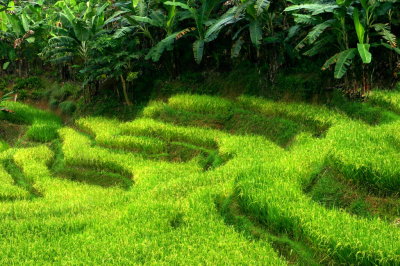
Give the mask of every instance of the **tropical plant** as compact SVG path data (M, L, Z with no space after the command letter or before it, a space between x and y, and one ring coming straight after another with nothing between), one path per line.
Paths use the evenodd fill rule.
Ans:
M220 16L216 18L213 17L215 9L222 5L222 1L206 0L202 0L197 3L190 1L186 4L176 1L167 1L163 4L181 9L185 13L184 20L189 24L183 29L169 34L155 46L150 51L145 58L154 60L155 62L158 61L165 50L171 50L172 45L175 41L185 37L193 37L194 41L192 47L194 58L197 64L201 64L204 55L205 45L215 40L218 36L221 30L228 25L237 22L243 18L241 14L237 12L237 7L230 8Z
M9 9L9 4L13 1L9 0L1 0L0 3L0 12L7 11L5 10Z
M28 69L30 65L34 65L37 60L37 55L41 47L43 38L46 34L46 30L44 14L41 10L42 6L35 2L30 2L21 7L14 5L14 2L9 2L8 9L9 10L0 12L0 36L3 41L0 45L0 55L3 60L3 70L8 69L10 65L14 65L18 64L18 72L21 76L24 63Z
M314 56L318 54L326 54L334 50L337 52L327 60L321 69L328 69L331 65L335 65L334 76L337 80L343 78L355 60L357 55L363 65L371 63L373 56L370 48L382 46L398 52L396 37L390 30L390 18L385 11L389 11L393 9L395 4L390 2L369 1L365 0L355 1L350 1L338 0L334 3L292 5L284 10L288 12L296 12L293 14L296 25L292 27L291 31L299 31L299 25L301 25L309 30L303 39L297 44L296 49L300 50L306 47L308 48L303 54L309 56ZM365 75L364 68L363 66L362 71L363 93L370 88L370 84Z
M237 10L244 13L244 19L246 22L246 24L238 29L236 33L233 36L234 43L232 49L232 57L238 57L243 44L245 43L243 33L247 32L250 38L252 44L256 47L258 52L263 40L263 28L268 26L268 30L271 34L273 32L273 28L272 23L273 14L268 12L270 7L271 2L268 0L242 0Z
M54 36L49 41L42 54L52 63L61 64L68 64L75 63L79 66L85 64L89 57L89 51L91 47L91 42L105 32L105 26L112 21L110 20L106 20L105 14L106 8L110 5L107 3L100 5L95 5L92 1L88 1L86 5L77 5L70 7L66 1L60 1L55 5L61 9L58 20L52 34Z
M129 98L127 84L130 80L132 73L137 73L133 69L138 67L139 63L138 59L142 56L140 52L129 52L135 49L139 42L139 40L119 39L103 36L94 42L92 48L91 53L93 56L87 63L85 68L80 72L84 75L85 84L113 79L119 81L121 85L124 99L127 106L132 104ZM123 44L127 48L126 51L121 51L120 48ZM119 94L118 89L116 94Z

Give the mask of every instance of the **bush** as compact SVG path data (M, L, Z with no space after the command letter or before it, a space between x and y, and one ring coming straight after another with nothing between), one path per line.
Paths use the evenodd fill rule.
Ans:
M7 81L3 78L0 78L0 91L4 91L6 90L8 86L8 82L5 82Z
M22 89L17 92L18 98L19 100L23 100L27 99L29 94L27 90L23 89Z
M54 110L58 108L59 104L59 102L55 99L51 99L50 98L49 103L50 108Z
M76 103L71 101L65 101L61 103L60 102L59 106L63 114L70 115L71 115L76 111L77 107Z
M19 78L15 79L14 83L13 90L18 91L25 89L24 90L32 91L33 90L38 90L43 89L43 85L42 81L39 77L33 76L34 77L23 78Z
M40 99L45 98L45 91L43 90L40 90L36 91L32 91L30 94L30 98L35 100L39 100Z
M48 98L52 101L56 101L60 103L64 101L69 97L76 98L78 97L80 92L81 92L81 87L72 83L67 82L62 84L56 83L54 84L48 93Z

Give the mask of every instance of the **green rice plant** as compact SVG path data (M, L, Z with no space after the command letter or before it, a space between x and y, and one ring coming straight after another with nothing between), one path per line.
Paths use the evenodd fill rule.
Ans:
M131 122L122 123L120 126L121 134L157 137L167 142L176 141L186 142L212 149L216 147L215 137L210 135L208 130L199 128L191 127L180 127L155 121L155 120L143 118L135 120Z
M274 102L252 97L240 97L237 101L221 100L215 97L203 97L196 103L197 96L183 95L171 103L154 102L143 111L144 117L128 122L98 117L87 117L76 120L76 129L65 127L58 130L59 140L52 142L51 149L43 145L28 148L8 149L0 153L0 162L9 162L45 196L30 200L0 201L0 233L1 264L63 263L72 264L220 264L259 264L280 265L305 263L371 265L400 265L399 228L395 223L372 216L366 218L334 208L327 208L312 199L304 189L328 166L347 173L345 177L383 193L395 187L400 136L400 121L393 115L393 120L377 119L379 125L369 126L350 112L347 116L343 110L299 103ZM234 199L234 207L241 217L229 220L220 207L221 199ZM361 215L367 202L355 201L352 208ZM14 187L15 176L5 167L8 186ZM51 124L49 118L23 122L29 124ZM217 112L222 103L230 102L222 113ZM169 157L170 161L153 159ZM212 123L222 123L217 126L207 126ZM316 138L320 132L325 138Z
M29 128L27 132L26 131L26 136L31 140L41 142L48 142L56 138L57 138L57 130L59 129L60 125L60 124L52 122L39 122L39 121L30 126Z
M394 121L399 120L400 117L395 113L387 109L380 106L372 105L371 106L371 102L364 102L352 101L348 99L343 95L336 93L333 98L329 105L332 109L336 111L345 113L349 118L356 119L360 120L368 124L372 125L376 125L384 123L390 123Z
M34 141L45 142L51 141L57 137L57 131L61 126L61 119L54 114L41 110L37 109L21 103L15 102L5 102L4 104L7 108L12 109L15 113L0 113L0 119L10 120L11 122L27 124L31 126L27 132L27 137Z
M237 135L262 135L281 146L286 146L301 129L300 125L290 120L279 117L266 117L262 115L255 114L254 112L238 108L234 108L231 115L223 118L208 114L191 112L180 109L174 109L168 104L157 102L153 102L143 110L143 117L150 118L167 122L182 126L203 127L217 129Z
M0 201L10 201L21 200L30 198L30 194L28 191L21 187L17 185L14 179L6 170L4 166L5 160L7 160L11 157L12 153L3 150L0 154Z
M111 154L110 150L98 147L92 147L91 140L84 136L69 128L64 128L59 130L59 133L63 142L62 150L65 158L66 165L87 167L91 167L99 169L106 169L124 176L132 178L133 174L132 168L134 164L131 162L134 161L140 162L143 160L138 156L133 156L122 154ZM85 153L81 151L85 149Z
M8 101L4 103L6 107L12 109L16 114L12 116L8 116L4 113L0 118L12 121L29 124L33 124L36 121L51 121L57 123L61 123L61 119L56 115L30 106L22 103L16 102Z
M10 201L21 200L30 198L30 193L24 189L15 184L14 180L10 174L2 167L4 166L0 166L0 183L1 181L0 190L0 201Z
M58 172L63 177L65 177L71 180L89 184L94 185L98 185L104 187L119 187L125 189L129 189L133 184L133 180L130 179L115 173L97 169L84 168L80 167L74 167L70 166Z
M238 97L238 101L243 107L260 112L265 115L278 114L282 115L284 117L288 117L299 123L310 123L310 126L319 128L321 130L325 130L331 126L341 121L348 120L345 116L337 112L332 111L325 107L301 103L293 103L277 102L266 100L260 98L245 96Z
M329 210L314 202L304 194L302 190L303 184L321 170L324 165L324 158L329 150L329 143L325 140L300 145L289 153L274 153L274 160L270 156L262 158L254 162L255 167L237 178L236 194L240 201L242 207L262 222L279 231L291 234L293 238L308 239L314 246L330 255L340 262L359 264L397 265L400 261L400 254L398 242L400 235L398 228L379 219L361 219L339 210Z
M359 123L351 122L333 127L328 134L329 138L334 142L328 161L328 164L341 172L344 176L353 180L362 185L369 185L372 191L383 194L388 193L397 193L400 187L400 159L398 156L400 149L400 142L390 141L390 135L388 130L384 130L380 127L373 128Z
M369 93L368 100L371 104L380 106L388 109L399 114L400 112L400 91L398 90L389 91L387 90L375 90Z
M107 147L125 150L143 152L153 154L162 153L166 151L166 146L164 142L158 139L140 136L127 136L121 135L120 124L117 120L113 120L104 118L96 117L95 118L91 117L92 118L83 118L76 121L76 123L81 129L90 134L95 136L95 139L98 145L99 144Z
M142 114L143 117L152 118L156 119L155 118L160 116L160 114L164 112L166 106L168 106L167 104L161 101L152 101L143 109Z
M180 109L186 111L204 114L213 115L224 118L229 118L232 114L232 109L235 107L231 101L222 98L203 95L196 95L182 94L171 97L168 101L168 105L173 108Z
M46 146L36 146L38 147L18 149L13 156L13 159L18 167L20 167L26 178L29 183L33 184L33 188L40 193L43 194L45 193L45 188L52 177L48 167L54 155L52 151Z

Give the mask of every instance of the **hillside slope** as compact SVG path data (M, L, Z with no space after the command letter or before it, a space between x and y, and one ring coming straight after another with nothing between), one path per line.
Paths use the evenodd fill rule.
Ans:
M304 265L333 264L372 264L393 265L400 264L400 201L397 196L400 189L400 92L376 92L369 103L333 107L279 102L244 96L232 100L202 95L176 95L165 102L159 101L151 102L137 119L126 122L100 117L81 118L71 127L64 127L57 116L17 103L6 103L15 114L1 114L2 120L19 127L18 139L5 137L0 146L0 202L1 264L258 264L281 265L294 263Z

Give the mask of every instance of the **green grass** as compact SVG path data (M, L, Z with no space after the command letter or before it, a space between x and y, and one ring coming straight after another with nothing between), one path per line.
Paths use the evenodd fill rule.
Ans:
M29 129L26 133L26 137L31 140L39 142L49 142L57 137L57 131L61 126L61 119L55 115L17 102L6 102L4 106L14 111L14 113L8 113L0 112L0 120L7 120L7 121L30 125Z
M10 103L16 115L1 115L7 121L26 125L26 132L14 146L2 142L0 152L0 233L1 264L168 264L189 265L196 264L297 265L343 264L366 265L400 265L399 190L400 120L396 113L396 100L385 106L381 102L353 103L340 99L327 106L280 102L245 96L232 99L186 94L171 97L167 102L152 101L135 120L127 121L97 117L78 118L74 125L63 127L57 116L20 104ZM400 93L390 91L388 98L395 99Z

